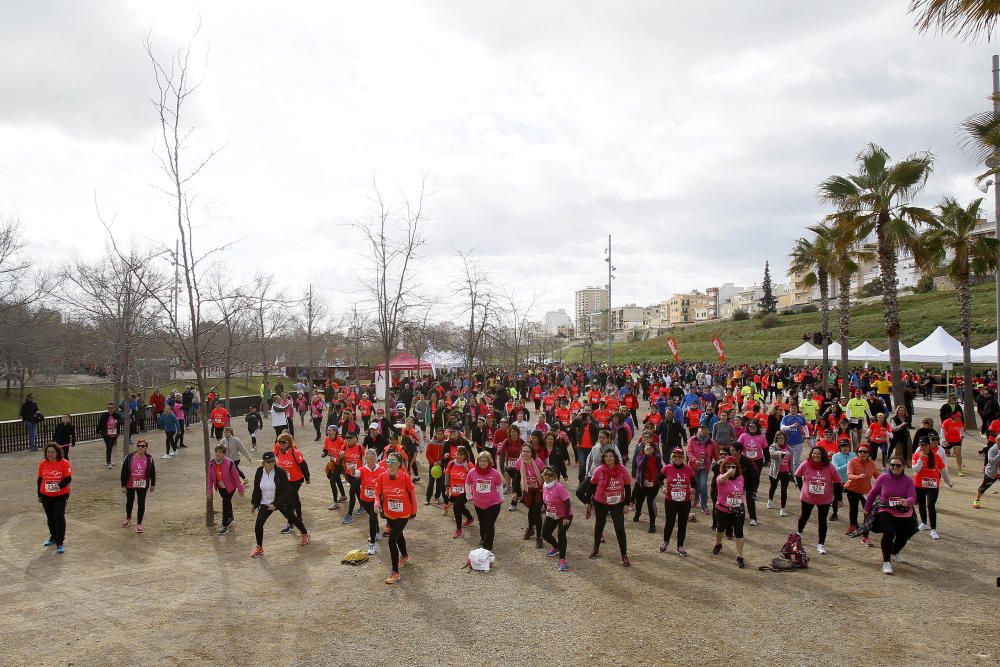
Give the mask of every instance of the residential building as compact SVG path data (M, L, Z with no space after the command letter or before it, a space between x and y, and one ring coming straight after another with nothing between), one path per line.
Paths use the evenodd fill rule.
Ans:
M702 321L708 319L709 305L709 296L696 290L690 293L673 295L666 303L667 322L671 326L698 321L697 316L701 313Z
M575 291L575 319L577 336L584 336L590 329L591 321L590 317L592 313L598 313L608 308L608 292L606 288L589 287Z
M564 309L558 309L560 310L547 312L544 317L544 331L549 335L558 335L560 329L566 330L567 326L571 331L573 327L573 322Z
M613 331L623 331L638 328L643 326L643 320L644 308L640 307L633 303L623 306L611 308L611 327Z

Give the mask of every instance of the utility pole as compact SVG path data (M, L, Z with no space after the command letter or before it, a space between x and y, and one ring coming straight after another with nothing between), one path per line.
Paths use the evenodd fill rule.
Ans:
M608 357L607 361L609 373L612 365L612 344L613 340L612 313L612 282L614 278L613 273L616 269L612 263L612 238L610 233L608 236L608 245L605 251L607 256L605 259L608 265L608 282L606 286L608 291L607 316L607 331Z
M996 239L1000 242L1000 165L994 164L991 166L996 170L993 175L995 228ZM1000 55L993 55L992 60L993 90L993 107L994 113L1000 113ZM995 278L996 284L996 313L997 333L1000 334L1000 250L998 250ZM1000 335L998 335L996 352L997 356L996 374L994 378L995 382L1000 383Z

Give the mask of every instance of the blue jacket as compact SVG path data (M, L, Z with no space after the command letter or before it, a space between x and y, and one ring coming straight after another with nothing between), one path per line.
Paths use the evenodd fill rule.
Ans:
M157 425L165 432L177 432L179 429L179 421L172 411L165 411L157 418Z

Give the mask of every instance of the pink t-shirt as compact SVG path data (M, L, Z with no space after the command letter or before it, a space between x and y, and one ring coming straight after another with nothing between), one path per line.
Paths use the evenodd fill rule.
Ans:
M486 509L502 503L502 478L500 474L495 468L491 467L485 473L477 464L468 474L466 478L466 496L472 498L474 506L480 509Z
M685 464L678 468L674 464L664 465L661 471L665 479L664 492L666 500L677 502L690 502L691 498L691 484L692 480L695 476L693 469L689 466Z
M802 462L795 473L795 477L802 477L803 481L800 497L801 501L816 505L827 505L832 503L835 484L840 483L840 476L832 464L817 468L812 466L811 461L807 460Z
M778 448L781 453L786 454L781 459L778 470L779 473L784 472L791 472L791 465L792 457L791 450L787 446L783 448L781 447Z
M742 475L730 480L727 475L719 474L716 479L718 490L716 505L716 509L723 512L730 513L743 506L744 496L744 479Z
M613 471L605 464L601 464L594 472L591 478L591 483L595 490L593 499L597 502L607 505L615 505L625 502L625 489L630 483L630 476L624 465L616 464Z
M532 488L540 488L543 482L540 477L541 470L545 467L545 463L539 458L534 459L535 466L526 463L522 458L518 458L515 464L515 468L521 475L521 485L522 491ZM537 473L535 467L537 465Z
M544 510L547 517L554 518L560 520L573 515L569 502L570 498L568 490L560 482L554 482L550 487L543 486L542 494L544 506Z
M756 462L763 459L763 450L766 446L766 437L762 434L752 435L749 433L744 433L738 437L738 441L743 445L743 454L749 459Z
M148 467L145 455L132 454L130 465L130 475L127 481L127 488L147 488Z

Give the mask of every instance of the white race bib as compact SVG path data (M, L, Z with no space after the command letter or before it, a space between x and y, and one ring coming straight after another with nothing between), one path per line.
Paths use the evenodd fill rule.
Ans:
M922 478L922 482L921 484L922 488L933 489L937 489L939 485L938 484L938 480L934 478Z
M808 484L808 493L812 495L824 495L826 485L825 481L820 480L818 481L810 481Z
M731 508L736 508L741 506L743 502L742 496L728 496L726 499L726 505Z
M491 493L492 485L491 480L477 480L476 487L476 493L486 494Z
M146 479L132 479L132 488L146 488Z
M622 499L622 493L610 493L606 495L606 504L612 505L620 503Z
M546 516L554 519L558 518L558 516L556 510L552 507L548 507L546 511Z
M390 512L394 512L399 513L403 511L403 500L388 500L387 507Z
M753 460L757 458L759 454L760 453L756 450L748 450L745 455L749 459Z
M676 502L682 502L686 500L686 492L682 490L671 490L671 499Z
M902 508L905 503L905 499L901 498L894 498L889 498L889 504L888 502L890 508Z
M465 486L458 486L456 485L451 487L451 495L455 496L458 495L464 494L465 490Z
M60 491L59 482L57 481L44 481L45 488L46 493L56 493Z
M366 499L374 499L376 494L374 488L366 487L364 490L364 495Z

